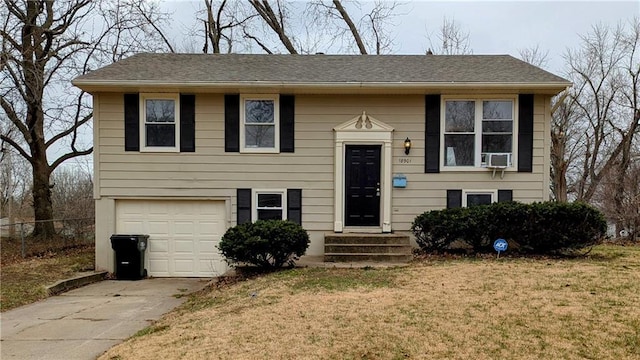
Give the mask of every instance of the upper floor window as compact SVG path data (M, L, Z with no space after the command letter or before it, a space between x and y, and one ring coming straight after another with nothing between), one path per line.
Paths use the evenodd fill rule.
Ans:
M141 104L140 108L142 121L140 122L141 150L154 151L179 151L179 134L180 128L179 124L180 120L179 115L179 96L176 94L140 94Z
M241 97L241 132L241 150L244 152L278 152L279 140L279 118L278 109L279 107L277 95L246 95Z
M514 143L514 99L484 99L462 100L453 99L444 101L444 137L443 141L444 167L478 167L498 164L505 167L512 167Z

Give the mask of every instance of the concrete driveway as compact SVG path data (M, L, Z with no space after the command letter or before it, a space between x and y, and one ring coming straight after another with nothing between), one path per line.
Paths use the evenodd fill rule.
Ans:
M36 303L2 313L0 318L1 326L0 356L1 360L12 359L94 359L110 348L144 328L186 300L185 295L205 287L210 279L164 278L156 278L137 281L104 281L86 286Z

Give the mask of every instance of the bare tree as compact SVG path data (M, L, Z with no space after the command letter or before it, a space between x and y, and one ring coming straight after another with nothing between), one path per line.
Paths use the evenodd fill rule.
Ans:
M332 48L336 44L342 44L339 49L365 54L373 53L380 54L390 51L393 43L389 31L392 19L396 16L400 3L379 0L367 5L367 10L363 10L363 6L354 0L347 5L339 0L319 0L311 2L304 10L293 3L280 0L271 1L265 0L251 0L250 3L255 13L265 26L265 30L276 36L278 45L274 45L262 31L259 35L254 35L258 32L247 26L244 30L245 38L249 39L255 43L264 51L268 53L278 52L278 48L284 47L284 51L291 54L306 53L313 53L317 50L325 52ZM297 13L299 19L297 23L294 19ZM307 39L302 38L301 34L307 34Z
M319 28L324 29L332 43L339 42L345 44L347 49L351 49L360 54L382 54L390 51L393 45L393 41L389 31L393 26L393 20L397 15L402 4L396 1L384 1L378 0L366 4L366 8L357 1L349 2L349 9L339 0L326 1L318 0L310 3L307 9L308 16L316 22Z
M544 50L540 48L539 44L536 45L528 48L520 49L519 50L520 59L533 65L541 68L545 68L548 63L549 50Z
M27 197L30 180L28 169L23 158L17 154L11 147L3 146L0 155L0 216L8 219L9 224L15 223L17 219L22 219L26 214L26 209L29 204ZM10 235L12 237L14 227L9 227Z
M617 167L622 173L629 167L630 149L638 131L638 121L640 113L638 109L638 75L640 63L636 52L637 40L633 41L634 46L625 42L625 28L621 26L612 30L602 26L596 26L591 33L582 37L582 47L576 50L568 52L566 58L571 70L571 76L575 86L573 97L584 126L585 136L584 143L585 149L579 160L580 169L572 189L578 200L590 201L604 175L612 168Z
M55 218L60 219L87 219L94 217L94 209L93 190L92 173L86 168L79 166L70 167L68 166L63 166L56 169L52 175L52 181L55 185L52 191L52 200Z
M346 24L361 54L368 54L359 31L356 27L348 13L343 6L340 0L333 0L332 3L335 10L339 16Z
M143 46L148 49L159 44L164 49L169 41L157 31L162 18L153 12L154 7L141 0L123 0L118 2L82 0L50 1L30 1L4 0L0 18L2 49L0 61L0 105L9 124L2 132L0 138L28 162L31 167L33 206L35 220L49 220L53 215L50 178L53 171L66 161L92 153L92 146L82 142L82 133L88 131L93 116L85 93L69 89L68 81L72 78L109 61L117 60ZM34 230L33 236L49 236L55 232L52 222L38 222ZM100 19L96 19L95 13L103 15Z
M450 19L445 17L438 31L435 35L435 39L430 35L427 36L430 46L429 50L426 52L442 55L465 55L472 54L473 52L470 45L470 35L468 31L463 30L460 24L453 18Z
M557 188L556 198L562 200L563 193L569 193L572 198L599 206L608 218L615 223L617 230L629 226L637 228L638 219L637 198L637 169L640 158L637 153L640 140L640 20L636 18L625 24L620 24L616 27L594 26L589 33L583 36L579 47L568 51L565 57L570 70L569 77L575 85L553 114L552 153L552 182ZM562 151L567 144L571 144L571 151ZM566 190L560 187L565 179ZM558 150L560 154L555 154L554 150Z
M201 22L204 29L204 44L202 50L203 54L210 51L213 53L223 53L221 52L232 53L234 44L239 41L234 35L235 30L242 27L258 14L252 14L244 15L244 11L243 3L224 0L218 2L211 0L204 0L204 8L202 12L205 18L197 19Z
M560 202L567 202L569 199L568 177L570 173L575 173L574 166L578 157L584 150L585 142L584 129L578 125L581 121L576 103L575 97L571 96L573 89L567 89L553 99L552 98L551 121L551 146L550 157L551 193L554 200Z
M285 2L280 0L275 0L275 11L268 0L249 0L250 3L260 17L279 39L281 43L290 54L299 54L290 35L288 30L289 14L290 12ZM245 31L245 36L256 42L265 52L270 53L274 52L259 38Z
M640 240L640 150L637 146L633 153L631 162L620 183L620 177L615 168L605 175L598 190L594 196L594 200L598 203L608 220L615 224L615 237L626 237L631 241L636 241ZM619 192L621 196L610 196Z

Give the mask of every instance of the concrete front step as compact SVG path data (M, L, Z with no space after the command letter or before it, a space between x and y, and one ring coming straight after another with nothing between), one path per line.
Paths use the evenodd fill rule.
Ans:
M405 263L412 259L412 255L402 254L393 254L359 253L342 254L330 253L325 253L324 258L324 262L363 262L367 261L378 262Z
M404 254L411 254L411 245L395 244L325 244L325 253L339 253L343 254L362 253L378 253L383 254L387 253Z
M412 257L412 249L409 236L401 234L347 233L342 234L336 233L325 234L325 250L324 261L329 262L388 262L401 263L410 261Z
M325 234L325 245L344 244L362 244L366 245L375 244L387 244L410 245L410 240L408 235L394 234L373 234L351 233L347 233L343 234Z

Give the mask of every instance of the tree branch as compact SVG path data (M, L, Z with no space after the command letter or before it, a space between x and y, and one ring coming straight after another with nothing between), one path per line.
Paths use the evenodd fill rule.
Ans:
M357 28L344 8L339 0L333 0L333 3L336 9L339 13L341 17L347 25L352 35L361 54L365 55L367 52L366 48L363 42L359 32Z
M93 147L90 148L82 151L75 151L65 154L61 156L53 162L50 166L51 171L55 170L59 165L68 160L77 157L89 155L93 152Z
M3 109L11 122L20 132L23 136L27 143L31 143L32 139L29 130L25 125L20 119L14 109L12 105L6 100L4 96L0 96L0 105Z
M264 44L256 37L251 35L246 32L246 30L243 30L244 34L244 37L253 40L257 44L268 54L273 54L273 52Z
M0 139L4 142L8 143L9 144L23 157L28 161L31 163L33 162L33 158L17 143L12 139L4 134L0 134Z
M284 27L284 19L281 24L274 11L267 0L263 0L262 4L257 0L249 0L250 3L258 13L258 14L276 34L289 53L294 54L299 54L293 45L293 44L289 38L286 34ZM280 8L279 12L282 19L282 11Z
M136 6L139 12L143 17L149 25L151 25L161 38L171 53L175 53L174 49L165 35L156 25L155 22L150 19L144 9L142 9L140 3L136 3Z

